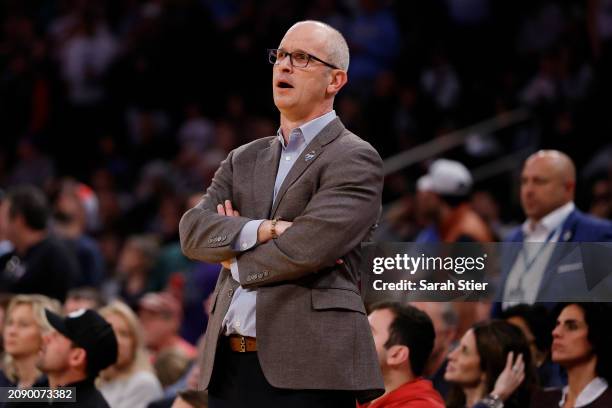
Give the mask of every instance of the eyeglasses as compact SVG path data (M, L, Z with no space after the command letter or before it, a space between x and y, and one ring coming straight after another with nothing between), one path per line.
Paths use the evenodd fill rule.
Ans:
M268 49L268 54L269 62L274 65L278 64L287 56L289 57L290 63L293 67L300 68L305 68L311 60L315 60L331 68L336 69L340 69L334 65L327 62L315 56L305 52L301 51L297 51L290 53L284 50L280 49Z

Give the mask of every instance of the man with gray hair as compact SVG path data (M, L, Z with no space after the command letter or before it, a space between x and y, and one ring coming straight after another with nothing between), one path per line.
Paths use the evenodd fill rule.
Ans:
M205 338L205 349L202 356L200 386L209 390L209 407L355 407L355 399L364 402L383 394L384 387L371 334L359 290L358 265L361 259L360 243L369 239L380 212L383 175L381 158L373 147L345 128L333 109L334 98L347 82L349 55L346 42L339 32L326 24L314 21L304 21L291 26L277 49L269 49L269 60L273 67L272 83L274 102L280 113L280 126L276 135L257 140L232 151L222 163L201 201L183 216L180 225L181 246L188 257L205 262L220 262L224 266L212 297L211 314Z

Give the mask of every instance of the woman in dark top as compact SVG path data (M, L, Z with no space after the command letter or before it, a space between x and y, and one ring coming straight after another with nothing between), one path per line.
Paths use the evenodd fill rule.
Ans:
M543 304L535 304L531 305L523 304L519 304L503 311L501 317L508 322L518 327L522 331L526 338L530 347L532 358L538 377L538 385L543 388L564 386L567 382L563 374L560 366L551 361L550 350L552 342L552 333L553 325L551 321L550 311Z
M535 379L529 346L522 332L516 327L502 320L494 320L475 325L466 332L457 348L449 354L445 378L452 385L446 407L453 408L478 407L511 407L524 408L528 406L532 387Z
M567 370L568 385L560 389L545 390L535 394L531 406L541 408L612 408L612 390L609 385L612 379L612 330L610 324L611 309L610 305L601 303L571 303L558 306L556 326L552 333L553 337L552 348L552 360Z

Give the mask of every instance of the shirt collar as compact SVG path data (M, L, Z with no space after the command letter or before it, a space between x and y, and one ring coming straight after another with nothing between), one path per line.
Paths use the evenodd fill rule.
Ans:
M298 130L303 136L307 146L321 131L326 126L337 117L335 110L331 110L331 111L310 121L305 123L299 127L291 131L292 134ZM283 147L286 147L282 132L280 127L278 128L277 135Z
M575 208L575 204L571 201L556 209L548 214L539 221L536 225L536 229L532 230L531 225L532 221L528 219L523 223L522 228L523 233L527 235L533 233L540 228L544 228L548 232L552 231L556 229L561 226L561 225L569 215Z
M596 377L581 391L577 398L575 403L574 408L579 408L590 404L598 398L605 392L608 387L608 383L604 378L600 377ZM569 387L565 386L562 391L562 397L558 405L562 408L565 403Z

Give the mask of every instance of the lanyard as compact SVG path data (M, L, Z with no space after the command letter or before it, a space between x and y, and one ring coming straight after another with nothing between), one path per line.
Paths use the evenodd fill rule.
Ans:
M524 268L523 275L522 273L521 278L526 274L533 265L539 256L542 252L542 248L544 248L551 240L560 228L560 226L550 232L546 240L540 247L536 254L529 260L527 258L526 250L525 246L525 242L523 243L523 247L521 251L523 260Z
M523 258L524 269L520 275L519 280L516 287L510 291L510 297L515 299L513 300L519 300L524 301L524 293L523 289L524 281L529 271L538 258L542 252L542 248L552 240L556 233L560 230L563 225L563 222L562 224L550 232L545 242L541 246L537 253L528 261L526 251L525 242L523 242L523 247L521 250L522 260Z

